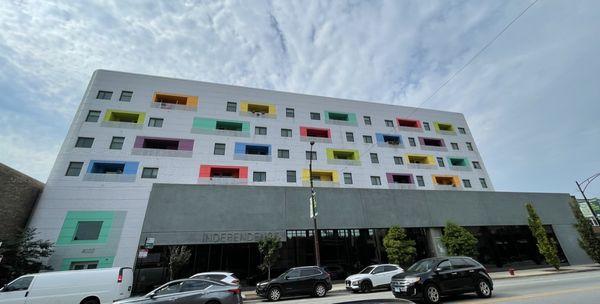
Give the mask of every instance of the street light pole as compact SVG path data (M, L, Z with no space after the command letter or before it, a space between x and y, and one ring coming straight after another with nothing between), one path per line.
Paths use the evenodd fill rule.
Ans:
M314 238L315 256L316 266L320 266L320 255L318 235L317 221L316 198L315 200L316 195L314 190L313 179L312 165L313 155L313 147L315 142L311 140L310 144L309 163L309 176L311 192L311 201L313 213L314 232L313 233Z
M591 205L584 192L589 184L598 177L600 176L600 173L597 173L586 179L580 183L576 180L575 182L585 201L593 216L596 221L600 220L599 219L597 215ZM583 189L582 190L581 184L585 184Z

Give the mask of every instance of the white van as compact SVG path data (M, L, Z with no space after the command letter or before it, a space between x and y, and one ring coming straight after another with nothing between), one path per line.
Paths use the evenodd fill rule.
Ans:
M82 270L61 271L24 275L14 280L0 289L0 304L107 304L120 299L128 298L131 293L133 278L132 268L127 267Z

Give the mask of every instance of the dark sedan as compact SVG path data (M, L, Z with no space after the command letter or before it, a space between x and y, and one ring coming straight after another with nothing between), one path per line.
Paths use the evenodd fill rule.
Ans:
M142 297L132 298L115 302L115 304L144 304L148 303L157 304L175 303L182 304L243 304L241 292L238 286L228 284L209 280L199 279L183 279L169 282L161 286Z
M442 257L420 260L414 264L403 273L396 275L392 278L391 285L393 295L397 298L423 300L427 303L435 304L441 302L441 297L447 295L476 292L479 297L487 298L492 297L493 283L485 268L481 264L469 257Z

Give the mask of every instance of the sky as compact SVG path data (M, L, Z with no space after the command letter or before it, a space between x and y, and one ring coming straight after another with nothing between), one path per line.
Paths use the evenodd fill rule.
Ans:
M301 93L461 112L465 114L496 191L559 192L576 194L575 180L582 180L600 171L600 127L597 120L600 112L600 35L600 1L539 0L488 48L432 98L427 98L477 53L534 0L478 1L257 1L46 1L6 0L0 3L0 161L41 181L46 180L91 75L95 69L107 69ZM587 188L588 197L600 196L600 179Z

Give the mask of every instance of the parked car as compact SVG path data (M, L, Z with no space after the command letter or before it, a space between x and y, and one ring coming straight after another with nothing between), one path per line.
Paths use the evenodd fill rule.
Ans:
M123 300L113 303L116 304L161 304L165 303L198 304L212 304L216 303L223 304L242 304L243 300L241 296L241 292L240 287L220 282L203 279L181 279L169 282L157 288L144 296Z
M234 285L240 285L240 281L239 280L233 273L229 272L205 272L201 273L195 274L189 278L204 279L215 281L218 281Z
M132 269L127 267L116 267L114 268L48 272L25 275L20 277L5 285L0 291L0 304L47 304L64 303L87 304L103 304L130 297L133 278Z
M297 295L311 295L317 297L323 297L332 287L330 275L325 270L320 267L314 266L306 266L302 267L292 268L282 274L276 278L269 281L265 281L261 282L256 285L256 292L258 296L265 298L271 301L277 301L286 296Z
M393 276L391 284L393 295L397 298L423 300L427 303L439 303L442 296L454 294L459 294L472 292L476 292L479 297L488 298L492 296L493 282L487 271L480 263L469 257L447 257L443 258L432 258L420 260L414 264L403 273Z
M393 276L403 272L404 270L397 265L391 264L380 264L376 265L372 265L365 268L357 274L352 275L346 278L345 282L347 290L355 292L369 292L375 288L390 288L390 284Z
M339 265L328 265L323 267L323 268L326 272L330 274L332 280L339 280L345 278L347 275L347 273L343 267Z

